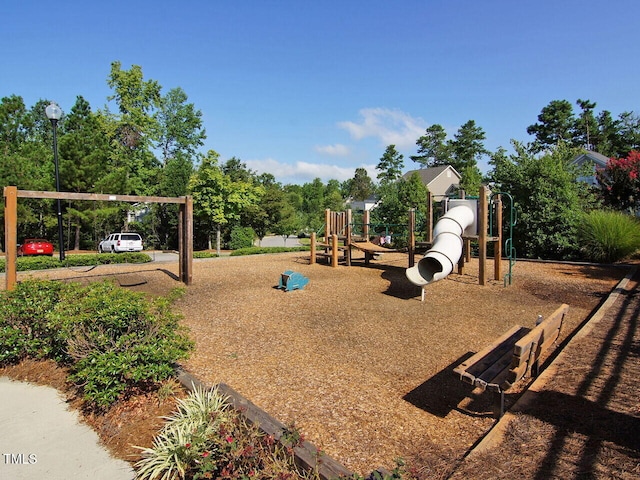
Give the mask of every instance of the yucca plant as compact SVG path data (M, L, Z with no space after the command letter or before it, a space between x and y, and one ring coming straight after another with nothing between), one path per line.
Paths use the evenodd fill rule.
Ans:
M578 229L578 237L581 244L581 249L587 260L598 262L615 262L623 259L635 253L640 247L640 222L635 217L621 212L598 210L584 215Z

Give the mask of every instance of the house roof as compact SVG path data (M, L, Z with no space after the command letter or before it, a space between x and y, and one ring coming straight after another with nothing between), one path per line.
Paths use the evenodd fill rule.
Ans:
M585 151L585 152L577 156L573 159L571 163L579 166L590 163L600 168L604 168L608 162L609 158L597 152L593 151Z
M460 180L461 176L451 165L443 165L445 166L440 166L408 171L408 172L403 175L403 179L408 180L415 172L419 175L423 183L428 186L431 183L439 176L446 171L451 170Z

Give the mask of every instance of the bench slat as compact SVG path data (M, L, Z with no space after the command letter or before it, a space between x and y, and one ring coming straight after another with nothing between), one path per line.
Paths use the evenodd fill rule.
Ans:
M493 380L497 374L510 365L514 343L528 333L530 329L517 324L491 344L454 368L454 372L460 376L462 380L475 385L478 383L475 381L479 379L486 383L486 379ZM492 373L484 374L495 365Z
M533 329L532 329L530 333L518 341L514 347L514 354L518 356L528 355L532 345L535 341L539 345L541 337L545 343L547 339L555 335L557 337L565 316L567 313L569 308L567 304L563 304L547 318Z
M500 391L501 388L504 381L508 376L510 369L510 364L512 355L512 351L507 351L499 360L484 371L478 378L483 382L479 385L492 391Z
M560 335L565 315L567 314L569 308L567 304L563 304L526 335L515 343L514 348L514 354L511 366L511 370L508 376L508 382L512 384L517 382L528 374L543 352L547 351L554 343Z

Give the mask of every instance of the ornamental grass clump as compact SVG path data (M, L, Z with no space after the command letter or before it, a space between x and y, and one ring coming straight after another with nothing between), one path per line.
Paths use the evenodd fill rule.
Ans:
M305 472L296 467L293 449L297 444L290 442L277 442L274 437L262 433L256 425L249 424L241 414L231 406L227 398L215 387L209 390L197 388L186 398L179 401L177 411L165 419L167 423L155 438L152 447L139 447L142 457L135 465L138 478L143 480L166 479L249 479L278 478L282 479L317 478L316 472Z
M621 212L598 210L585 214L578 228L578 236L583 254L587 260L597 262L616 262L628 257L640 249L640 223L637 218Z

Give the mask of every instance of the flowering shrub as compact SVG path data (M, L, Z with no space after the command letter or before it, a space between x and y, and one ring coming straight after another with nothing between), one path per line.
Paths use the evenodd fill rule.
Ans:
M176 414L166 418L167 422L155 439L151 448L138 447L142 452L142 459L136 463L137 476L143 480L159 478L200 479L251 479L274 478L282 479L317 478L314 473L301 471L295 464L293 448L302 440L298 433L291 431L278 443L273 436L263 434L256 425L248 424L240 413L231 407L226 398L215 388L209 390L197 389L184 400L180 400Z
M640 151L634 151L630 152L626 158L611 158L604 169L599 170L596 175L599 183L602 187L602 192L605 203L619 210L628 210L634 212L640 207Z

